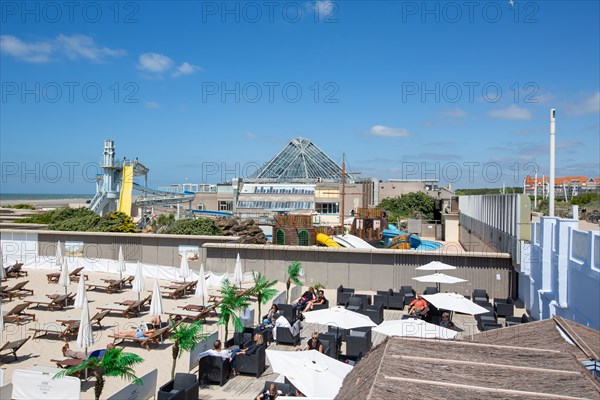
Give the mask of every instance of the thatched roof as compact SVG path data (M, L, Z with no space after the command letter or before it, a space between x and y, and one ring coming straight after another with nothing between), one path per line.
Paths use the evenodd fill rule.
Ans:
M569 320L558 317L553 318L484 332L471 336L469 340L474 342L513 346L558 350L573 353L578 361L591 360L600 360L600 332ZM569 343L563 336L568 337L575 345Z
M592 377L577 361L571 353L556 350L455 341L433 340L392 337L371 351L346 377L337 399L443 399L450 398L473 399L490 398L494 399L561 398L600 398L600 388Z

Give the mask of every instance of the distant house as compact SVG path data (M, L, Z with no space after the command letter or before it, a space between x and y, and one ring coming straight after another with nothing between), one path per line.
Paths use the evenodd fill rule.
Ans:
M556 198L571 198L583 193L600 193L600 178L590 178L583 176L566 176L562 177L555 177L555 186L554 184ZM536 188L538 197L546 197L549 192L549 177L538 177L536 185L536 179L528 175L525 179L524 185L525 193L529 195L535 195Z

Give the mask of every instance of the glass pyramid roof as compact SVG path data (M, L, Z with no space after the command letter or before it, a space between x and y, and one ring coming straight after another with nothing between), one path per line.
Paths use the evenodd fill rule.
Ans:
M341 182L341 167L310 140L303 138L296 138L289 141L282 150L254 174L246 179L252 181L287 182ZM351 181L350 175L346 175L346 181Z

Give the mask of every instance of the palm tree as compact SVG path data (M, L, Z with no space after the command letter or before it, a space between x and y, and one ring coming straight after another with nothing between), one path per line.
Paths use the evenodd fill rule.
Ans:
M113 348L108 350L101 358L89 358L85 360L78 366L66 369L54 375L53 379L60 378L69 375L79 374L89 369L96 377L96 381L94 389L95 399L99 400L104 387L105 377L118 377L132 381L139 385L143 382L136 376L132 367L143 362L142 358L136 354L123 352L121 348Z
M259 322L260 324L261 312L261 304L265 304L279 293L277 290L272 288L279 282L277 280L269 281L266 276L260 273L253 271L254 286L249 294L257 296L258 310L258 314Z
M207 336L202 332L203 328L200 322L196 322L191 324L187 324L181 323L177 325L172 325L172 332L169 338L174 342L172 350L173 361L171 374L171 378L174 378L176 366L177 358L181 357L184 351L189 351L193 349L195 345L205 338Z
M303 284L299 279L300 274L302 269L300 261L295 261L287 267L287 272L288 278L286 284L286 303L290 302L289 301L289 297L291 284L292 282L297 285L302 286Z
M221 289L222 298L221 302L218 306L220 314L219 317L218 324L225 326L225 341L227 341L228 335L228 327L230 319L236 330L239 331L243 330L243 326L236 311L239 311L243 308L249 306L248 297L247 295L243 296L238 295L237 291L237 287L226 278L223 282Z

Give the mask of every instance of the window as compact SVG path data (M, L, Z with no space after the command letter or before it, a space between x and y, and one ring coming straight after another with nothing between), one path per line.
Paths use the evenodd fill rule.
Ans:
M231 201L219 201L218 203L219 211L232 211L233 207L233 202Z
M283 230L282 229L278 229L276 233L276 244L284 245L285 243L285 234Z
M310 236L309 232L305 230L302 230L298 232L298 245L303 246L308 246L310 242Z
M325 214L335 214L339 212L339 208L338 203L316 203L316 210L318 213Z

